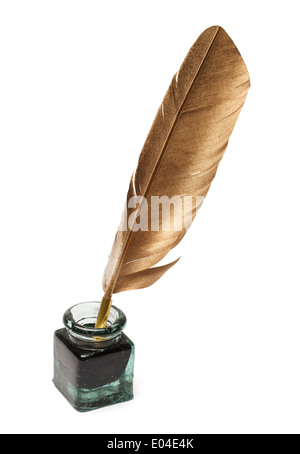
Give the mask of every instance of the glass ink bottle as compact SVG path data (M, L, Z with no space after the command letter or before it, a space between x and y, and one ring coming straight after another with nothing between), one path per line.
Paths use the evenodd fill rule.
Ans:
M112 305L106 328L95 329L95 324L100 306L100 302L89 302L76 305L65 312L63 319L65 328L56 331L54 337L54 384L61 393L76 410L84 412L110 405L127 401L133 399L134 344L123 332L126 322L124 312Z

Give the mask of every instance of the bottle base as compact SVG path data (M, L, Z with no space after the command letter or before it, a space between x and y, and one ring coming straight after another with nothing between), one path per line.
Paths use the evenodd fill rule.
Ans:
M78 397L73 403L73 399L70 399L70 394L66 393L64 389L57 384L54 379L53 382L56 388L75 410L81 413L83 413L99 409L108 406L129 401L134 399L133 393L131 394L125 395L121 393L116 394L108 396L104 398L100 397L99 400L88 403L89 399L88 395L84 393L79 393ZM100 396L102 395L101 390L98 390ZM97 394L97 390L93 390L96 392Z

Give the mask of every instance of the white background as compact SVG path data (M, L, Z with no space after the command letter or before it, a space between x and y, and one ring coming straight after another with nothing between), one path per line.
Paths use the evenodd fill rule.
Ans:
M300 433L300 409L299 186L299 30L297 1L129 1L2 1L0 5L0 244L1 432L6 433L236 433ZM152 288L117 295L113 302L125 311L128 319L126 333L136 343L135 397L133 401L85 414L76 413L52 385L52 333L62 326L61 317L67 308L78 302L102 299L102 275L120 218L130 177L156 112L171 79L199 34L210 25L222 25L235 41L249 69L252 86L216 178L196 220L177 252L182 258L179 264Z

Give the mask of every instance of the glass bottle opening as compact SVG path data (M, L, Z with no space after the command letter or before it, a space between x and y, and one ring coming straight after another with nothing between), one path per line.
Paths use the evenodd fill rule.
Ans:
M84 302L76 305L67 310L64 315L63 320L64 324L67 329L72 341L81 346L91 348L102 348L118 342L121 336L122 331L126 324L126 316L121 310L114 306L111 307L111 309L106 327L96 329L95 325L100 307L101 302Z

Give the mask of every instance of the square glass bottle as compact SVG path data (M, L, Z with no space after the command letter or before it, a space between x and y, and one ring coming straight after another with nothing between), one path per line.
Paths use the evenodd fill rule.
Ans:
M74 408L82 413L105 406L127 401L133 399L134 345L122 331L126 324L126 318L123 312L116 307L112 306L106 328L98 329L94 328L100 305L99 301L79 304L69 309L63 317L65 328L56 331L54 337L54 383L57 388Z

